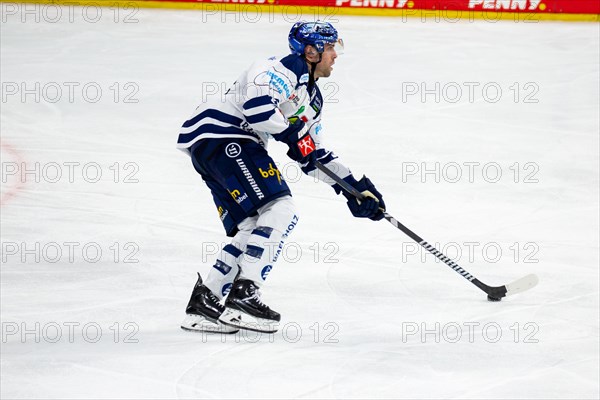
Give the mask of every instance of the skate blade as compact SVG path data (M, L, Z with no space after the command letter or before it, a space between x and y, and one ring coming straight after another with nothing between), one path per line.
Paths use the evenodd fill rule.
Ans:
M226 308L222 315L218 318L220 322L228 326L256 332L269 333L273 333L277 332L279 321L275 321L256 317L241 311L230 308Z
M203 332L213 333L228 334L232 334L236 333L240 330L234 327L225 325L220 322L215 323L200 315L187 314L185 318L181 324L181 329L188 331Z

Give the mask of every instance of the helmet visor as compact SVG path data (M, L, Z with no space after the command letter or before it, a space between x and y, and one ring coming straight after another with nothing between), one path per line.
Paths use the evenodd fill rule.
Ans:
M334 49L338 56L339 55L344 54L344 43L342 38L338 38L335 42L329 42L325 44L325 50L330 49Z

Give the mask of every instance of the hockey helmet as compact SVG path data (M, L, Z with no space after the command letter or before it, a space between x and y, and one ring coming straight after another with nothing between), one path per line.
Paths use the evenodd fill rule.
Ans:
M314 46L318 53L323 53L325 49L325 44L329 43L335 46L337 51L343 50L343 43L342 39L338 37L338 32L330 23L318 21L314 22L299 21L293 25L288 36L289 48L293 54L303 55L306 45Z

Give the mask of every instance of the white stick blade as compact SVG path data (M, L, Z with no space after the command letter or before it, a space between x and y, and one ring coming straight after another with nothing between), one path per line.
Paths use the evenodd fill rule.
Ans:
M507 292L506 296L517 294L530 289L536 286L539 281L538 277L534 274L530 274L515 281L511 283L506 285Z

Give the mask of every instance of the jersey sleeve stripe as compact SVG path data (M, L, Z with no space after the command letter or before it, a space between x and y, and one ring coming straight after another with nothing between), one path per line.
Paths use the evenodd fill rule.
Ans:
M275 110L271 108L271 110L261 113L255 115L247 116L246 117L246 121L251 124L254 124L269 120L271 116L275 114Z
M259 106L246 110L243 111L244 116L249 117L247 116L256 115L274 109L274 105L271 103L268 104Z
M188 128L196 124L204 118L208 117L236 126L240 126L243 120L242 119L226 113L213 109L209 109L204 111L192 118L185 122L182 127L184 128Z
M246 136L251 136L255 138L259 138L257 136L238 128L234 127L224 127L212 124L203 124L194 131L186 134L183 133L179 135L178 143L186 143L192 141L196 137L206 133L219 134L223 134L225 138L227 134L240 134Z
M243 108L246 110L257 107L269 104L273 104L273 99L271 96L267 95L263 95L263 96L256 97L251 99L247 101L243 104Z

